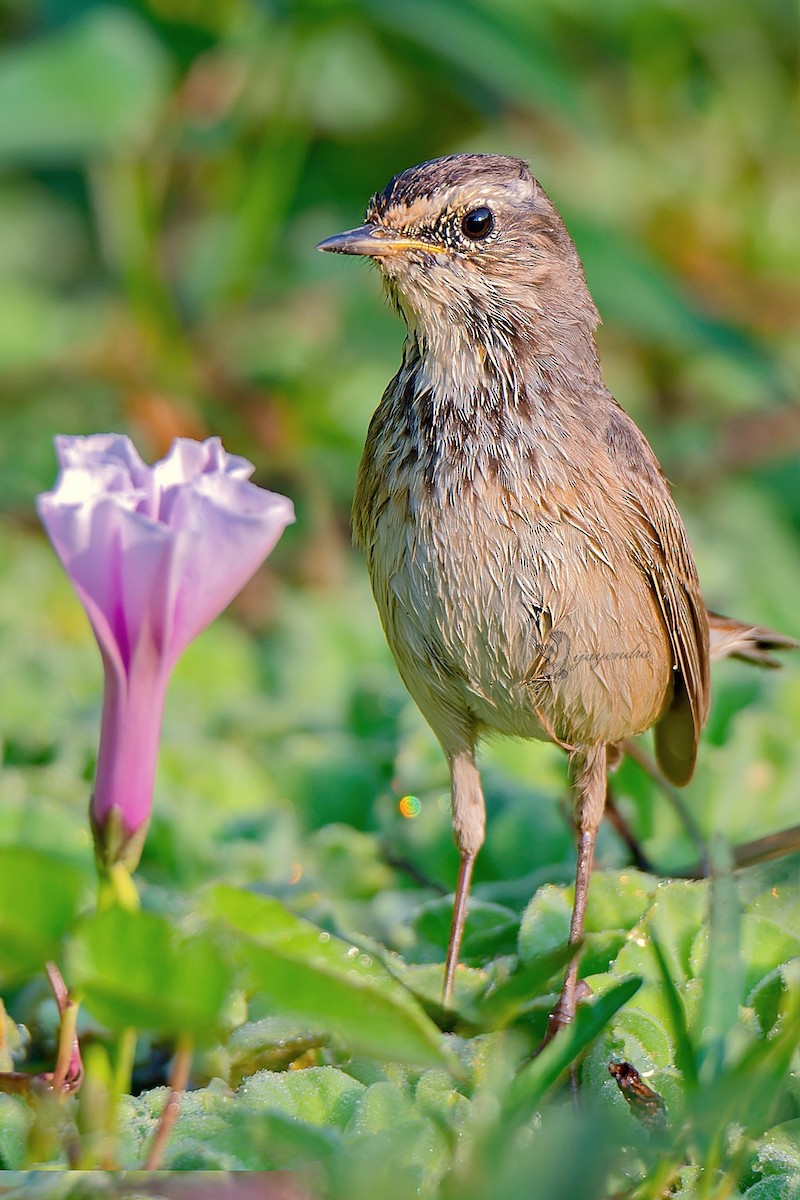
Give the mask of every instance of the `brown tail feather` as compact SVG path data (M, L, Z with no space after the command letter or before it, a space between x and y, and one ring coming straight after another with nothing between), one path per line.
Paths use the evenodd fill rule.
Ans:
M784 651L800 648L800 642L788 636L757 626L744 623L708 610L711 658L735 657L763 667L774 668L781 666L780 662L769 651Z

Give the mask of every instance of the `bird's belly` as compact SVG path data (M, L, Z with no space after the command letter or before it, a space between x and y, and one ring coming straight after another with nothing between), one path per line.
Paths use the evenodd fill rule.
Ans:
M615 564L597 555L581 530L556 522L536 524L502 506L475 499L459 505L420 505L412 515L406 506L387 504L377 522L369 560L373 589L391 649L407 687L440 737L447 742L447 722L470 720L476 731L557 740L567 745L613 743L649 727L661 712L671 680L672 664L664 627L646 580L625 560Z

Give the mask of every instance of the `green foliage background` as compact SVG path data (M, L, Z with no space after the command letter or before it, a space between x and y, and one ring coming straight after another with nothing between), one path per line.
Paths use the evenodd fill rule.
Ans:
M460 986L458 1038L443 1041L432 1020L456 861L449 830L445 770L438 748L399 683L379 629L362 566L349 551L348 507L367 420L398 359L402 333L365 266L315 254L317 239L358 222L370 194L406 165L461 148L523 155L568 220L602 316L601 352L611 388L645 430L676 488L710 606L800 636L800 205L798 8L787 0L539 0L131 0L0 0L0 816L0 986L12 1018L0 1040L0 1068L46 1069L53 1055L54 1016L40 970L49 954L82 986L89 1081L63 1120L78 1122L78 1153L48 1109L0 1095L0 1166L13 1173L51 1163L83 1169L138 1166L166 1094L160 1089L175 1035L199 1035L191 1093L167 1151L166 1167L266 1170L312 1163L326 1195L484 1197L542 1196L736 1196L780 1200L800 1195L796 972L800 933L797 855L718 884L709 925L709 886L633 874L617 835L603 831L584 968L601 1003L631 973L645 982L617 1018L604 1010L566 1047L560 1067L607 1022L583 1066L584 1110L575 1118L546 1067L511 1078L542 1030L565 933L573 857L562 755L552 747L498 743L484 754L490 817ZM146 458L163 454L174 435L215 435L257 463L258 481L294 498L299 519L231 612L189 650L170 689L152 830L139 875L146 913L119 930L96 924L87 807L98 728L102 672L85 620L34 519L33 498L54 481L53 433L129 432ZM778 674L722 663L698 772L684 796L703 834L734 844L798 824L800 665ZM691 867L699 853L672 809L631 762L616 775L613 793L659 871ZM606 1072L611 1056L630 1059L668 1100L670 1134L641 1131ZM114 1101L121 1028L141 1026L133 1088ZM262 915L241 913L220 883L266 891ZM37 1182L21 1173L7 1187L61 1196L81 1181ZM392 969L428 1011L380 970L388 947ZM277 901L315 926L297 926ZM17 1047L16 1021L33 1040Z

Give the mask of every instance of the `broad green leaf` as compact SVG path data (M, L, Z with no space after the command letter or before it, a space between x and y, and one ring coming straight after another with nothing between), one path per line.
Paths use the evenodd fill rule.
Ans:
M209 1171L259 1171L314 1164L326 1168L343 1147L341 1136L331 1119L333 1108L326 1105L326 1098L336 1099L335 1085L322 1081L315 1070L316 1089L305 1087L301 1079L305 1072L274 1076L278 1086L275 1092L256 1085L250 1095L242 1089L233 1094L215 1082L206 1088L188 1092L182 1098L178 1120L169 1140L163 1166L170 1171L202 1170L206 1179ZM150 1132L162 1113L167 1094L163 1087L128 1100L123 1107L124 1134L128 1161L139 1163L146 1152ZM286 1098L296 1077L298 1097L318 1089L321 1124L312 1124L286 1112L286 1108L299 1107ZM284 1096L279 1091L281 1081L287 1081ZM309 1105L313 1108L313 1096L309 1096Z
M120 154L145 141L166 92L167 66L162 48L142 21L125 9L110 7L89 11L81 19L44 39L6 49L0 59L0 110L10 115L0 126L0 162L46 162L72 160L100 154Z
M29 848L0 846L0 983L6 984L42 970L47 959L55 955L59 942L74 920L87 885L86 875L74 865Z
M639 996L637 1002L626 1006L614 1019L613 1025L615 1037L623 1039L622 1056L638 1065L644 1063L660 1069L672 1066L674 1059L673 1044L661 1020L645 1010L639 1007Z
M792 1173L788 1175L778 1174L770 1175L747 1188L742 1194L744 1200L797 1200L800 1195L800 1177Z
M440 1126L444 1125L458 1131L462 1129L469 1118L472 1106L472 1101L453 1088L453 1080L444 1070L434 1069L422 1073L418 1078L414 1087L414 1100L418 1111L433 1118Z
M358 899L367 899L394 886L395 878L383 855L377 838L347 825L332 823L320 829L311 842L317 869L329 883L332 890L344 897Z
M215 1085L185 1095L180 1115L170 1140L165 1165L172 1170L189 1170L203 1167L248 1170L311 1167L325 1177L340 1179L367 1146L375 1149L386 1167L395 1172L412 1160L441 1172L446 1168L448 1141L441 1127L443 1120L425 1115L411 1089L400 1084L384 1082L368 1087L334 1067L313 1067L298 1071L278 1073L261 1071L244 1082L232 1096ZM131 1101L126 1114L131 1135L149 1127L163 1108L165 1089L159 1089ZM468 1103L461 1097L461 1112Z
M707 917L709 894L707 881L672 880L659 885L652 906L648 912L645 927L646 932L651 931L658 939L670 969L678 980L690 978L693 974L692 951L698 931Z
M295 1169L308 1172L331 1174L346 1151L341 1136L333 1124L311 1125L280 1112L261 1109L244 1100L232 1112L229 1104L224 1115L224 1128L214 1136L209 1136L202 1111L197 1112L195 1146L204 1145L209 1160L221 1152L236 1152L240 1166L234 1169L253 1171ZM188 1145L169 1156L167 1164L172 1170L185 1170L191 1163L192 1146Z
M0 1172L4 1173L18 1170L25 1162L27 1140L32 1117L32 1113L29 1106L19 1098L0 1094Z
M519 926L519 918L516 913L502 905L476 899L470 901L460 956L462 962L481 961L515 951ZM448 944L453 908L452 897L442 897L428 902L419 909L412 922L412 928L420 945L421 956L442 961Z
M521 960L527 962L550 953L567 942L569 935L572 901L570 889L553 885L548 885L538 890L523 913L520 927L518 947Z
M325 1036L306 1034L298 1031L296 1022L290 1017L277 1016L256 1021L248 1021L234 1029L221 1046L209 1051L210 1072L225 1078L229 1082L235 1084L263 1069L276 1071L284 1069L310 1050L325 1045Z
M334 1034L352 1050L382 1059L428 1065L438 1065L448 1061L442 1036L422 1010L399 998L395 990L359 976L357 972L334 968L320 962L310 963L290 947L268 948L254 945L250 951L247 977L259 1001L268 1011L294 1014L309 1030Z
M240 1104L254 1112L275 1111L311 1125L327 1126L344 1129L357 1113L359 1102L367 1090L364 1085L342 1071L332 1067L324 1066L289 1072L260 1071L243 1082L236 1093Z
M210 888L200 902L200 910L209 919L223 924L262 946L291 947L292 952L322 965L347 969L366 979L385 982L388 976L381 964L360 951L359 947L346 942L292 912L277 899L257 892L218 883Z
M581 966L582 975L599 973L606 970L648 908L656 888L656 880L634 869L624 871L597 872L591 879L585 924L584 953ZM523 913L519 937L519 953L523 961L545 954L567 941L575 888L549 886L539 889Z
M406 1168L419 1167L421 1177L444 1174L448 1166L450 1148L447 1128L437 1113L438 1119L432 1119L420 1110L417 1098L410 1090L390 1081L380 1081L370 1086L359 1099L358 1107L346 1131L349 1147L356 1147L359 1141L368 1139L383 1147L385 1153L394 1156L396 1162ZM410 1177L406 1186L412 1186L413 1181Z
M741 929L742 957L745 973L745 987L748 992L781 963L800 954L800 896L795 886L784 885L773 888L755 899L742 916Z
M374 958L291 913L275 899L221 885L211 889L202 907L209 917L241 935L238 952L245 978L268 1013L294 1015L310 1032L332 1033L355 1051L381 1058L427 1065L442 1065L451 1061L441 1034L409 993Z
M795 1119L779 1125L770 1130L759 1143L752 1169L762 1176L761 1180L746 1190L745 1197L749 1200L783 1200L790 1196L793 1200L800 1192L800 1119Z
M402 965L392 963L392 973L412 995L416 997L436 1022L445 1028L453 1016L441 1005L443 974L443 963ZM454 995L451 1010L468 1025L483 1028L482 1015L482 998L486 991L492 968L471 968L459 963L454 982Z
M616 1193L616 1188L609 1188L609 1171L614 1170L613 1178L630 1182L619 1170L620 1123L607 1108L600 1113L587 1104L578 1111L568 1101L546 1106L511 1141L508 1130L504 1137L472 1157L454 1187L447 1187L453 1176L446 1181L444 1193L446 1200L518 1200L607 1200ZM626 1143L635 1142L637 1130L631 1133L629 1121ZM459 1158L468 1150L463 1144L459 1149Z
M231 985L231 973L217 945L208 932L186 937L163 917L150 913L112 909L84 920L67 946L67 977L74 988L79 991L92 1014L114 1031L134 1027L168 1034L190 1033L203 1042L212 1036Z
M600 932L611 929L631 930L636 926L648 909L658 889L658 879L633 868L620 871L599 871L591 879L585 926L587 933Z

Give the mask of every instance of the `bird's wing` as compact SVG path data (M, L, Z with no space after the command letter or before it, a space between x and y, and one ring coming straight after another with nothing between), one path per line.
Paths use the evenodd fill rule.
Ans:
M631 552L635 562L648 580L659 606L669 640L674 664L672 693L654 729L656 753L659 763L667 777L678 786L687 783L693 773L699 736L707 716L710 696L708 622L693 558L683 526L659 467L647 472L649 486L626 490L624 496L632 533Z

